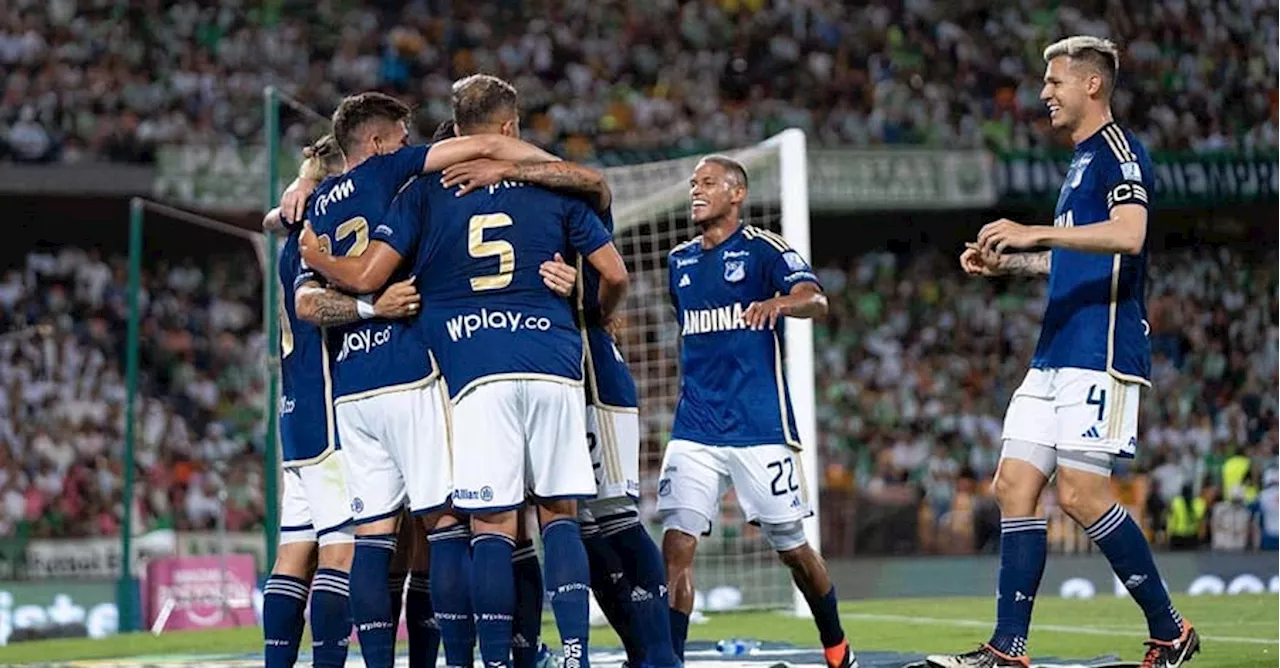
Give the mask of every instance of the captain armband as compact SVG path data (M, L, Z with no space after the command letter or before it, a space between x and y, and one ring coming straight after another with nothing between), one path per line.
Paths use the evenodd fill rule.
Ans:
M1127 181L1118 184L1109 191L1106 198L1108 209L1125 204L1138 204L1146 207L1149 203L1148 189L1140 183Z

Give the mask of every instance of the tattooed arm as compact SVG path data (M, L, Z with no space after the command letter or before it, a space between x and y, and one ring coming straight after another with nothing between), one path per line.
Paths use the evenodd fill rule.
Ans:
M492 185L504 180L525 182L549 189L562 191L582 198L590 204L595 211L603 213L611 203L611 191L602 172L586 166L566 161L546 162L516 162L492 160L472 160L443 169L443 184L449 188L460 185L459 196L476 189Z
M1051 251L1046 251L1030 253L1017 253L1002 255L999 260L997 269L998 273L1006 275L1043 276L1050 274L1051 260Z
M308 282L299 287L295 297L295 308L298 318L318 326L334 326L347 324L372 317L390 319L406 317L418 313L420 299L411 278L391 285L371 304L366 297L358 298L330 289L322 287L317 282Z

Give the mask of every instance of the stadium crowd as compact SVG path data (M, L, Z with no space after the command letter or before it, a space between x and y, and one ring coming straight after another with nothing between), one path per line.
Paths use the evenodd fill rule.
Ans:
M1092 13L1042 0L997 3L930 0L813 3L754 0L658 0L638 3L590 0L460 3L437 0L302 3L276 2L249 7L239 0L122 3L111 0L18 0L0 5L0 155L16 161L153 161L157 146L168 143L258 143L262 86L273 83L325 113L347 92L380 87L415 102L425 134L448 114L448 89L454 78L482 70L515 82L522 93L527 137L576 158L610 160L751 144L787 126L802 127L821 145L916 144L1022 150L1044 144L1040 49L1052 40L1075 32L1111 36L1123 46L1122 82L1114 102L1117 114L1155 150L1273 147L1277 145L1277 4L1258 0L1198 0L1194 2L1089 2ZM290 131L302 140L307 129L296 123Z
M25 268L7 271L0 288L0 400L0 535L38 537L111 535L119 532L126 395L124 349L128 309L125 261L121 258L103 258L95 251L68 247L28 253ZM186 530L213 529L223 504L218 494L226 490L226 524L233 531L259 526L264 512L262 469L263 348L260 312L253 307L260 288L252 272L233 272L234 260L224 258L201 266L189 261L172 264L162 261L144 272L139 304L141 309L140 384L136 406L137 430L135 519L138 532L163 528Z
M1042 280L967 280L951 256L932 251L906 255L872 252L819 269L831 299L831 316L816 327L819 438L824 490L856 494L864 503L918 507L940 527L983 495L997 460L1001 417L1034 346L1046 286ZM23 268L8 271L0 285L0 399L0 534L32 537L106 535L118 532L125 394L123 349L127 312L124 261L75 248L32 251ZM1149 299L1155 388L1144 396L1138 459L1124 466L1118 481L1145 480L1129 503L1146 511L1148 527L1157 532L1180 495L1206 499L1202 522L1209 525L1214 502L1255 495L1277 455L1277 259L1274 252L1254 256L1222 247L1161 252L1153 259ZM249 531L262 519L263 353L257 272L232 272L251 257L225 257L202 263L160 260L143 274L136 515L142 528L212 529L225 491L228 528ZM643 436L648 454L660 452L671 408L646 400ZM670 395L653 374L637 371L643 396ZM657 330L653 357L665 365L675 359L661 352L676 340ZM631 310L627 337L656 329ZM1230 461L1245 457L1244 473Z

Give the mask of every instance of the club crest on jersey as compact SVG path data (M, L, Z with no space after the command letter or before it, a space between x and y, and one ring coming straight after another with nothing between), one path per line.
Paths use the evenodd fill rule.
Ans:
M744 260L726 260L724 264L724 280L728 282L741 282L746 276L746 264Z
M1093 159L1093 153L1084 153L1079 159L1077 163L1072 166L1071 188L1079 187L1082 182L1084 173Z

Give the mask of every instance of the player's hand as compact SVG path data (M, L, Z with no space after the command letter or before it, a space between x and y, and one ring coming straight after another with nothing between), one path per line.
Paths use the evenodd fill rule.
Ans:
M976 243L969 242L965 244L965 249L960 256L960 262L963 269L969 276L993 276L998 274L998 256L992 253L984 253Z
M546 286L560 297L568 297L572 292L577 282L577 271L576 267L565 262L561 254L556 252L553 260L544 262L540 265L539 272Z
M1035 226L1023 225L1007 219L1000 219L984 226L979 232L977 243L983 252L1001 253L1006 249L1026 249L1040 245L1040 230Z
M284 223L288 225L292 225L303 219L305 215L306 203L311 193L318 187L319 183L310 179L296 178L282 195L280 206L280 214Z
M304 221L302 230L299 235L299 252L305 262L314 262L315 256L324 252L320 240L313 230L309 221Z
M462 186L456 195L460 197L474 190L496 184L509 177L515 168L515 162L487 159L475 159L452 165L443 170L442 177L442 184L447 188Z
M747 325L753 330L774 329L779 318L785 315L785 303L779 298L775 297L761 302L754 302L750 304L744 314L744 319Z
M415 278L411 277L402 281L394 283L386 288L374 303L375 317L393 319L401 318L417 314L420 310L421 298L415 287Z
M606 333L615 344L619 342L625 328L625 318L618 314L602 324Z

